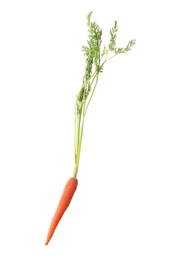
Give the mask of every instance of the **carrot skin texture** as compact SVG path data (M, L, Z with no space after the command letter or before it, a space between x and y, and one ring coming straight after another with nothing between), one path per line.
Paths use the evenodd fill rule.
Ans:
M48 244L53 235L56 228L64 213L68 207L75 192L78 184L78 180L74 177L71 177L67 182L65 186L62 194L57 208L55 212L54 216L50 225L46 240L45 245L49 245Z

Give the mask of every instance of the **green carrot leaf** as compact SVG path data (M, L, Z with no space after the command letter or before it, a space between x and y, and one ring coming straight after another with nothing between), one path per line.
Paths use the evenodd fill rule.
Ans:
M81 149L83 134L84 124L86 113L95 92L97 86L100 73L103 72L103 69L106 62L111 59L115 56L121 53L126 53L131 50L132 46L137 42L134 39L128 42L127 46L124 48L119 47L119 48L116 47L117 33L118 30L117 25L117 21L115 21L113 27L109 30L110 37L110 41L108 45L104 45L103 49L101 52L102 38L102 30L96 22L91 22L91 17L93 12L90 12L87 16L88 37L86 45L82 46L82 51L84 55L85 59L85 63L84 74L82 80L82 85L76 97L75 112L75 116L74 145L74 159L75 157L74 173L73 174L75 178L77 175L79 165ZM113 52L113 56L108 55Z
M108 46L109 50L114 51L116 47L116 42L117 34L116 33L118 29L117 26L117 20L116 22L115 20L114 25L110 30L109 32L110 36L110 42Z

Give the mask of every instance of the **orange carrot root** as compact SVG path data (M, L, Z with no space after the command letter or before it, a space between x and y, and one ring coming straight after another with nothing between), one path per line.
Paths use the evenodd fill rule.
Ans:
M76 178L72 177L67 181L67 182L65 186L61 197L57 208L55 212L54 216L50 225L47 237L45 244L46 245L47 245L52 237L57 226L67 208L68 207L75 192L78 184L78 180Z

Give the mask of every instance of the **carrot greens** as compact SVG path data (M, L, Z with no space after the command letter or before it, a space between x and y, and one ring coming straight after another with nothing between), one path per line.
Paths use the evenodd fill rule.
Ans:
M101 51L102 39L102 29L98 26L96 22L91 22L91 18L92 12L90 12L87 16L88 35L87 46L82 46L82 50L86 58L85 65L84 75L82 79L82 85L80 90L76 97L74 123L74 169L73 176L76 178L78 171L80 159L81 149L83 134L85 118L89 105L91 101L97 85L98 83L99 75L103 70L105 63L117 55L122 53L126 53L130 51L132 46L135 44L135 39L130 40L125 48L121 48L116 46L117 31L118 30L117 25L117 21L115 21L113 26L109 32L110 36L110 40L109 44L104 46Z

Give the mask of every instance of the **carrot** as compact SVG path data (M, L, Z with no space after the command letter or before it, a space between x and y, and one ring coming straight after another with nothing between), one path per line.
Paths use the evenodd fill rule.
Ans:
M108 61L117 55L126 53L130 51L132 47L136 42L135 39L130 40L125 47L117 47L116 43L118 26L117 28L117 21L115 21L113 27L109 30L110 38L109 43L102 48L102 29L98 26L96 22L91 22L92 11L87 16L88 38L86 46L82 46L82 50L86 59L85 62L85 68L83 77L81 87L76 97L75 107L74 112L74 164L73 177L69 179L65 187L61 197L60 201L53 218L50 226L45 244L47 245L52 237L57 226L63 215L70 203L75 191L77 187L78 182L76 178L78 173L82 143L84 128L84 124L87 111L94 94L97 86L100 73L102 72L105 65Z
M75 177L71 177L67 182L64 188L64 190L61 197L57 208L55 212L54 216L50 225L46 240L45 245L47 245L52 237L57 226L67 208L68 207L75 192L77 187L78 181Z

